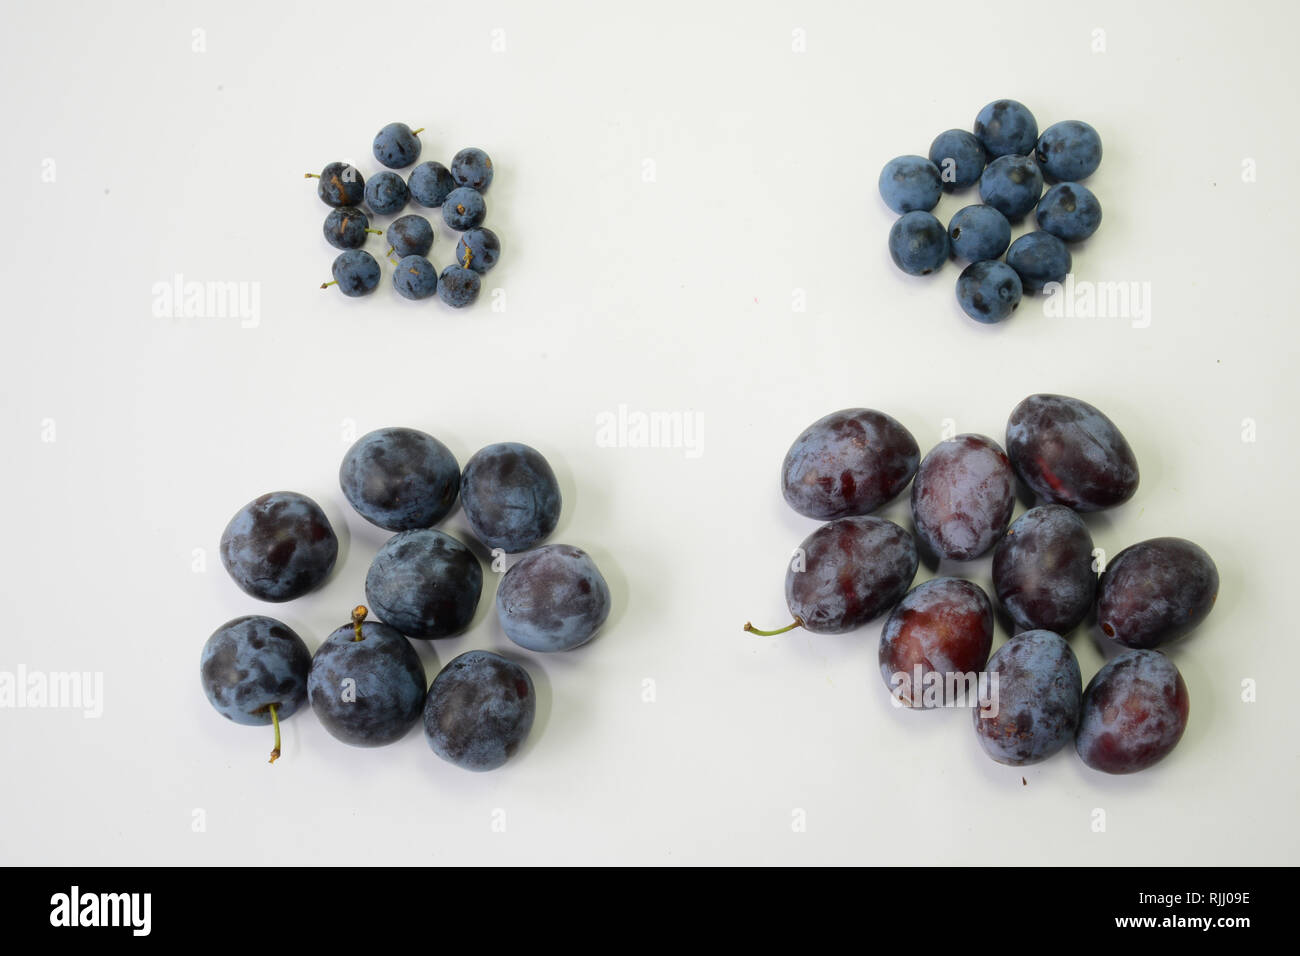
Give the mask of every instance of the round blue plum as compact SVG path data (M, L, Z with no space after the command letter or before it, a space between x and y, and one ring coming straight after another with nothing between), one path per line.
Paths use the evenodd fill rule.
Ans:
M942 223L929 212L915 211L906 213L896 221L890 231L888 244L891 257L898 268L908 274L917 276L930 274L941 268L950 256L950 245L948 235Z
M1072 266L1072 256L1062 240L1047 232L1037 231L1023 235L1013 242L1006 253L1006 261L1020 277L1023 289L1028 294L1042 294L1048 284L1063 283Z
M457 656L439 673L430 686L424 708L424 729L429 746L438 756L463 769L480 772L498 768L517 752L527 738L535 718L536 696L532 679L522 666L495 653L476 650Z
M394 269L393 278L394 287L400 295L409 300L422 300L432 296L437 292L438 274L432 264L425 257L412 255L401 258Z
M1074 739L1081 715L1083 688L1080 669L1076 657L1066 641L1050 630L1038 629L1023 632L1006 643L990 658L986 667L991 695L992 675L997 679L996 708L972 708L974 727L978 741L987 755L997 762L1011 766L1024 766L1037 763L1055 754Z
M426 691L426 681L423 667L414 649L404 636L391 626L375 621L360 624L361 640L357 640L356 625L348 624L335 630L318 649L312 660L308 681L308 690L313 711L328 732L343 743L359 747L380 747L401 739L419 719Z
M1011 241L1011 226L1006 217L993 206L981 204L973 204L958 211L950 221L948 231L953 256L972 262L998 259L1004 254Z
M472 551L456 538L434 529L420 529L397 533L379 549L367 574L365 588L367 600L380 619L410 638L433 639L455 635L463 631L472 620L481 595L483 579L480 563Z
M1031 157L1009 155L1000 157L990 162L981 175L979 193L982 201L998 210L1011 222L1019 221L1035 208L1043 191L1043 181L1041 173Z
M324 237L331 246L341 250L359 249L364 243L369 233L369 221L364 211L356 207L341 207L331 210L324 221L323 230Z
M958 302L967 315L979 322L989 324L1005 320L1016 310L1022 298L1022 289L1020 277L1011 267L998 260L986 260L972 263L959 275L956 286L956 295Z
M382 128L373 140L373 152L376 159L385 166L391 169L405 168L417 160L421 151L421 144L416 131L412 131L408 125L403 123L390 123Z
M893 158L883 168L878 179L878 187L883 200L890 209L900 214L916 211L928 211L934 208L942 195L943 184L939 170L934 163L924 157L913 155L907 155Z
M490 549L500 548L508 553L517 553L533 547L552 533L558 524L562 505L560 488L553 470L541 453L525 444L511 442L490 445L473 454L464 468L461 486L461 501L466 518L478 539Z
M335 259L332 266L333 283L324 283L322 288L335 283L344 295L350 297L360 297L372 293L378 285L381 273L378 263L370 253L360 249L351 249L340 253Z
M418 256L427 256L434 242L434 234L432 226L425 217L413 214L408 214L393 221L388 227L387 234L392 251L400 258L413 255Z
M497 590L496 605L499 619L506 635L516 644L538 653L570 650L588 642L608 618L612 606L609 587L591 557L579 548L557 544L543 546L528 553L506 572Z
M939 170L944 190L949 191L967 188L977 183L986 164L986 153L978 137L964 130L952 129L939 134L930 146L929 159Z
M411 197L418 204L427 207L436 208L442 205L446 197L457 185L448 168L438 162L426 161L413 169L408 178L408 190Z
M276 707L276 717L282 721L293 715L307 700L311 655L302 639L284 623L265 616L244 616L229 621L216 630L206 641L201 654L200 677L204 692L214 709L229 720L242 725L267 725L272 723L271 706Z
M333 207L358 207L364 199L365 181L359 170L349 164L342 162L333 162L326 165L318 177L317 189L319 198L327 205Z
M464 231L480 226L484 221L486 214L486 205L481 193L469 187L459 186L447 195L441 207L444 221L449 228L458 231Z
M337 538L321 508L309 497L293 492L281 491L262 495L239 510L224 529L220 542L220 557L223 565L237 585L250 596L267 602L285 602L306 594L321 584L333 568L338 552Z
M450 171L453 178L458 185L468 187L480 192L486 191L493 179L493 167L491 159L486 152L478 148L471 147L463 149L456 153L451 162Z
M1102 145L1098 132L1087 123L1072 120L1056 123L1044 130L1037 143L1035 156L1047 179L1057 182L1078 182L1088 177L1099 167L1102 157Z
M466 231L460 238L456 248L456 261L463 268L467 268L481 275L490 270L497 262L500 252L500 240L493 231L484 226Z
M1086 239L1096 232L1101 222L1102 212L1099 202L1090 190L1074 182L1065 182L1050 187L1039 202L1036 209L1036 217L1039 228L1066 242L1076 242Z
M379 215L393 215L406 206L409 198L409 190L404 180L396 173L389 171L382 171L371 178L365 185L365 201L372 211Z
M433 436L411 428L389 427L370 432L358 439L344 456L339 473L340 487L353 507L363 518L380 527L394 532L430 528L446 516L456 501L460 484L460 467L450 450Z
M1038 129L1036 119L1026 106L1014 100L1002 99L988 104L980 110L974 124L974 133L983 146L990 160L1006 155L1027 156L1033 153L1038 137Z
M476 271L456 265L451 265L444 269L439 279L437 291L440 299L448 306L454 308L464 308L473 304L478 298L481 288L481 278Z

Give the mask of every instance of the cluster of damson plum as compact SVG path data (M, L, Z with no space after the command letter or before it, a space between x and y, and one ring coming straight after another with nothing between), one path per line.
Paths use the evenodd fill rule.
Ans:
M1156 648L1183 636L1206 618L1218 594L1218 571L1207 553L1191 541L1166 536L1133 544L1101 566L1082 515L1126 503L1138 489L1139 473L1133 450L1116 425L1098 409L1076 398L1040 393L1024 399L1009 415L1005 450L985 435L964 434L942 441L921 460L917 441L901 423L878 410L848 409L823 417L798 436L783 462L782 487L785 499L799 514L827 522L801 543L786 573L785 595L794 623L775 631L745 630L768 636L799 627L826 635L849 632L888 612L879 643L880 672L896 704L912 708L971 706L976 734L986 753L1000 763L1018 767L1043 760L1071 742L1087 767L1114 774L1142 771L1168 754L1181 738L1190 713L1187 688L1175 665ZM994 634L994 605L979 585L958 577L938 577L911 588L921 557L965 562L992 551L993 589L1016 634L990 657ZM1123 649L1102 667L1084 689L1076 656L1065 638L1094 611L1101 633ZM902 493L910 481L914 534L872 513ZM1017 476L1040 502L1012 523Z
M474 536L497 557L526 552L505 571L496 593L496 611L505 635L517 645L534 652L566 651L587 643L607 619L612 598L605 580L587 552L565 544L540 544L556 529L562 506L559 484L550 465L537 450L519 443L490 444L473 455L462 470L450 450L433 436L411 428L392 427L365 434L346 453L338 475L343 494L362 518L395 534L377 551L365 580L366 601L311 654L303 640L285 624L267 616L245 616L227 622L209 637L202 651L200 674L205 695L219 713L238 724L275 726L272 762L280 755L280 723L308 701L327 732L346 744L369 748L397 742L423 716L425 734L432 751L455 765L478 772L499 767L520 748L531 728L535 711L534 683L525 667L499 654L477 649L457 656L428 685L422 663L410 641L451 637L470 627L484 585L480 559L467 544L434 527L450 513L458 498ZM286 602L320 587L334 568L339 542L318 503L296 492L272 492L247 503L229 522L219 543L222 563L237 585L250 596L268 602Z
M439 274L428 258L436 234L427 218L416 214L401 215L387 225L388 258L393 266L393 288L405 299L420 300L436 295L454 309L471 305L479 296L482 275L492 268L501 254L498 236L482 225L487 213L484 195L494 176L493 163L485 151L472 147L458 151L448 167L431 160L417 165L405 180L395 171L413 165L421 154L420 132L402 123L390 123L381 129L373 141L373 155L386 169L366 180L357 168L345 162L331 162L318 174L305 174L318 180L318 197L331 209L322 226L325 240L341 251L332 264L333 279L320 287L337 286L343 294L352 298L371 294L381 279L380 263L362 247L371 234L380 235L385 231L372 228L366 209L373 215L396 216L411 202L423 207L440 209L445 225L461 234L455 250L455 261Z

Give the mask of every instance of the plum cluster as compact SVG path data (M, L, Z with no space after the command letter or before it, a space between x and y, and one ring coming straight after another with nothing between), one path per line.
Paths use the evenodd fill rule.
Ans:
M475 547L435 527L459 504L481 550L490 549L494 568L505 566L505 555L522 555L506 569L496 592L496 615L507 638L530 652L569 651L590 641L610 615L611 591L592 558L577 546L542 543L556 530L563 500L555 472L540 452L522 443L497 443L479 450L462 468L450 450L434 436L412 428L389 427L363 435L346 453L338 473L342 492L359 516L393 534L375 554L365 581L365 602L311 654L304 641L285 624L268 616L244 616L225 623L208 638L201 655L201 684L214 709L237 724L275 725L274 762L280 751L279 723L308 703L328 732L344 743L364 747L384 746L402 738L422 716L426 738L434 752L457 766L476 771L496 769L517 751L529 733L536 709L533 682L524 666L501 655L476 649L453 658L427 686L424 668L412 643L460 635L471 626L483 589L483 568ZM273 491L242 507L227 525L220 542L221 561L236 584L252 598L282 603L319 588L331 574L338 554L338 540L322 509L305 494Z
M367 179L352 164L332 161L318 174L305 174L318 180L318 196L331 210L323 223L324 240L340 251L332 265L332 280L322 284L322 289L335 285L348 297L368 296L378 287L382 273L378 260L363 248L370 235L384 235L384 230L372 228L370 216L397 216L387 227L388 250L385 256L393 267L392 279L395 290L405 299L422 300L437 295L446 305L459 309L473 304L480 294L482 276L493 267L500 255L500 241L495 233L482 225L487 215L484 194L493 180L493 163L485 151L471 147L457 152L448 166L432 160L415 165L405 180L397 171L414 165L421 154L420 132L402 123L390 123L381 129L373 141L373 156L386 168ZM428 258L436 236L432 224L421 214L401 214L409 203L440 211L446 227L461 233L455 249L455 261L439 273Z
M785 501L801 515L825 522L801 543L787 569L784 593L794 622L775 631L744 630L768 636L798 627L828 635L848 632L886 614L877 652L881 675L897 706L921 709L971 706L977 740L992 759L1015 767L1042 761L1071 742L1087 767L1114 774L1147 768L1171 752L1183 734L1189 714L1188 690L1176 667L1158 648L1186 635L1207 617L1218 594L1219 576L1211 556L1191 541L1166 536L1134 544L1103 563L1083 516L1128 502L1138 490L1139 470L1133 450L1115 423L1088 402L1062 395L1034 394L1017 405L1007 421L1004 447L985 435L963 434L942 441L923 457L907 427L883 412L860 408L837 411L812 424L795 439L782 464L781 485ZM968 562L992 552L992 591L1014 634L993 655L995 604L980 586L959 576L941 576L911 587L920 563ZM1118 650L1084 688L1079 664L1066 638L1094 614L1103 647ZM911 530L873 514L910 486ZM1036 504L1013 522L1018 482L1036 497Z
M928 156L904 155L887 162L879 177L879 191L886 205L900 216L889 233L889 251L897 267L911 275L933 275L951 257L969 262L957 280L956 297L965 314L982 323L1002 322L1016 310L1024 293L1041 294L1049 284L1062 282L1073 267L1068 244L1085 240L1099 228L1102 212L1096 196L1080 183L1099 167L1103 150L1098 132L1087 123L1072 120L1054 124L1039 134L1036 118L1022 103L1004 99L987 104L977 115L972 132L954 129L942 133L932 142ZM943 194L977 186L981 202L959 209L946 227L932 212ZM1012 228L1032 213L1038 228L1012 241Z

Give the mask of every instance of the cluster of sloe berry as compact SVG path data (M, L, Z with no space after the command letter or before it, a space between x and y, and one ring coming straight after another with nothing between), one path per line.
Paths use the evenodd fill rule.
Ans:
M767 636L802 627L815 633L847 633L888 612L879 643L880 672L897 706L919 708L972 705L976 735L990 758L1016 767L1044 760L1072 741L1085 765L1111 774L1142 770L1169 754L1184 733L1189 711L1188 689L1174 664L1156 648L1188 633L1209 615L1220 585L1215 563L1203 549L1182 538L1157 538L1131 545L1102 566L1081 515L1113 507L1133 498L1140 477L1134 453L1117 426L1096 407L1072 397L1037 393L1020 402L1007 422L1005 451L990 437L966 433L940 442L921 460L917 441L901 423L878 410L846 409L821 418L798 436L782 464L782 489L787 503L802 515L827 522L802 542L786 574L785 595L794 623L776 631L745 630ZM995 598L1016 632L993 656L994 605L981 587L960 577L937 577L912 588L920 557L967 562L991 551ZM1084 690L1078 660L1065 638L1093 612L1102 634L1125 649L1102 667ZM902 493L911 482L913 533L872 513ZM1012 524L1017 476L1040 501Z
M399 295L418 301L436 295L449 306L462 309L476 301L481 287L481 278L499 259L500 243L496 234L482 225L487 213L483 194L494 178L490 156L479 148L466 148L455 154L449 167L430 160L415 166L405 181L394 171L413 165L421 153L420 132L402 123L390 123L378 132L372 145L375 158L387 168L366 180L358 169L344 162L330 162L320 174L305 174L318 180L318 195L331 209L323 225L324 238L334 247L343 250L335 259L332 268L333 281L322 284L323 289L335 284L347 297L370 295L380 283L381 270L377 259L362 248L370 234L381 235L384 230L372 229L363 204L375 215L389 216L401 213L410 201L427 208L440 208L445 225L461 233L455 252L456 261L439 274L427 258L434 241L434 231L427 218L412 213L393 220L387 228L388 257L394 266L393 283Z
M480 600L484 576L478 556L463 541L435 528L459 500L475 537L497 557L526 552L505 571L496 593L496 612L506 636L534 653L570 650L588 642L608 618L612 598L605 580L588 553L566 544L541 544L558 526L562 496L553 470L539 451L519 443L490 444L473 455L462 470L450 450L434 437L416 429L392 427L365 434L346 453L338 476L344 496L364 519L395 534L377 552L366 576L365 595L376 622L363 604L310 655L305 642L285 624L267 616L243 616L218 627L203 647L200 672L203 689L214 709L237 724L275 726L274 762L280 751L279 723L308 702L328 732L346 744L364 747L385 746L403 737L423 714L425 735L433 751L456 766L478 771L498 768L524 743L534 720L535 698L531 676L521 664L489 651L473 650L451 659L429 686L411 640L429 640L461 634L471 623ZM219 545L222 563L241 590L262 601L285 602L320 587L335 565L339 543L322 509L311 498L295 492L272 492L243 506L226 526Z
M898 268L913 276L936 273L951 256L969 262L957 280L956 297L964 312L981 323L996 323L1008 318L1020 303L1023 293L1040 294L1049 283L1062 282L1073 266L1068 244L1089 238L1101 224L1101 206L1092 192L1079 183L1098 169L1102 154L1101 138L1093 127L1077 120L1052 124L1039 136L1036 118L1022 103L1004 99L988 104L978 113L972 132L953 128L937 136L927 156L902 155L886 164L879 177L879 192L889 208L900 215L889 234L889 251ZM942 194L978 184L981 203L964 207L954 215L946 229L932 213ZM1011 241L1012 225L1033 212L1039 229ZM1044 195L1044 181L1053 183Z

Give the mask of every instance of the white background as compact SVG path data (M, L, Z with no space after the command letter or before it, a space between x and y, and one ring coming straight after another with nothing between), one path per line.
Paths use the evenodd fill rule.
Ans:
M16 863L1298 863L1295 415L1296 88L1293 3L1042 6L653 3L613 10L533 4L218 4L30 4L10 9L0 45L6 226L0 233L5 325L1 670L103 672L103 717L50 709L0 710L0 861ZM995 765L980 752L965 713L895 712L875 666L879 622L848 636L749 637L742 623L782 624L784 560L815 524L783 505L777 475L787 445L812 420L847 405L882 408L905 422L928 450L945 424L1001 438L1009 409L1036 390L1072 394L1097 404L1125 431L1141 462L1142 486L1130 504L1087 521L1108 554L1148 536L1188 536L1216 557L1223 587L1211 619L1172 653L1191 690L1191 725L1176 752L1152 771L1120 779L1089 772L1070 751L1023 771ZM442 438L462 461L489 441L530 442L554 463L566 501L557 540L589 549L609 578L617 608L599 640L563 657L527 654L505 641L493 615L494 574L467 635L419 647L429 673L471 647L518 652L539 686L539 716L525 752L501 771L474 776L435 758L418 730L392 747L364 752L337 744L306 710L286 723L283 760L268 767L269 729L231 726L208 706L197 681L201 644L227 618L257 612L282 618L315 648L361 598L365 571L384 534L350 512L336 484L348 427L419 426ZM998 328L965 320L952 295L958 267L918 280L894 270L884 242L893 218L876 195L878 169L1006 95L1028 103L1042 125L1078 117L1101 131L1106 157L1090 183L1106 211L1100 233L1074 253L1077 279L1150 283L1152 318L1046 318L1035 300ZM487 219L505 248L478 307L464 312L399 299L387 281L366 300L318 290L334 255L319 234L325 210L302 175L338 158L378 171L368 149L376 129L392 120L425 126L423 160L481 145L496 163ZM238 592L216 558L223 524L246 500L273 489L299 489L324 505L342 539L339 566L324 589L287 605L261 605ZM619 408L699 415L702 451L597 446L596 417ZM245 329L237 316L157 316L154 285L185 281L257 283L261 321ZM1104 657L1085 627L1071 638L1088 680ZM990 586L989 559L941 568ZM444 231L431 257L445 266L453 245ZM969 192L936 210L943 220L975 197ZM1242 680L1257 681L1258 702L1241 702Z

